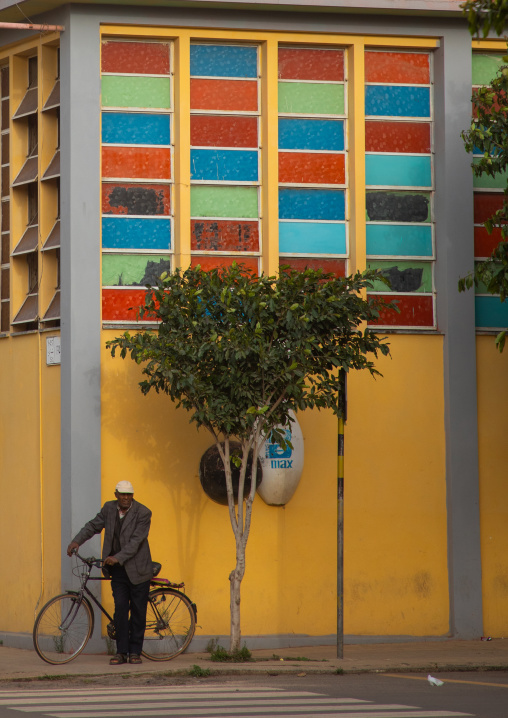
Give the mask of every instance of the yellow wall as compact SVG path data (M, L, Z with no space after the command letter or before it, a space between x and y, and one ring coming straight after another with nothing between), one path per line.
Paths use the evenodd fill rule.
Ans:
M442 366L442 339L438 337L392 336L392 359L378 362L384 377L375 381L367 375L352 377L349 383L349 413L346 436L345 493L346 551L345 566L345 632L351 634L444 635L448 629L448 614ZM163 562L163 575L176 581L185 580L189 595L198 603L199 633L210 636L229 632L229 573L234 566L234 540L226 508L210 501L201 489L198 472L201 455L212 443L211 437L189 424L187 412L175 409L164 395L143 396L137 387L141 369L130 360L112 359L104 348L102 367L102 454L103 500L112 499L115 482L124 477L133 481L137 498L153 510L151 545L154 559ZM333 634L336 628L336 471L337 423L330 411L299 414L305 442L305 468L298 491L285 508L268 507L258 496L254 505L253 526L247 549L247 571L242 587L242 633L247 634L301 633L316 635ZM103 344L116 333L103 331ZM270 605L270 612L259 612L259 605Z
M478 411L480 486L480 521L481 537L484 631L487 636L505 636L508 632L508 498L506 468L506 423L504 419L508 400L508 387L507 350L502 354L496 351L493 336L478 336L477 341Z
M20 337L0 339L0 395L2 399L2 411L0 415L0 488L3 508L0 526L0 574L5 578L23 576L23 590L11 592L3 591L0 600L0 630L12 631L32 631L35 610L60 589L60 368L56 366L46 367L46 335L28 334ZM39 374L39 338L42 352Z

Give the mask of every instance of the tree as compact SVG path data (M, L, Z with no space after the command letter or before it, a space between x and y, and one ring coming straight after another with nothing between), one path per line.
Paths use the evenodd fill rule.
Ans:
M117 349L123 359L128 356L142 366L141 391L145 394L152 390L164 393L190 413L190 420L211 433L224 465L230 519L236 542L236 564L229 577L231 619L230 652L240 650L240 587L245 571L245 551L250 529L256 486L257 457L264 438L273 432L275 441L285 446L283 435L275 428L290 426L290 410L331 408L337 415L340 411L338 396L339 383L338 370L366 369L373 375L378 374L370 355L388 355L389 349L384 340L361 326L379 316L380 301L364 297L365 290L381 277L371 271L344 279L310 269L301 272L283 271L278 278L256 275L236 264L229 268L205 272L199 267L162 275L156 286L149 288L139 317L158 321L158 330L144 329L133 335L127 332L107 343L114 357ZM237 506L234 500L230 461L240 468ZM246 466L250 453L252 457L251 490L245 495ZM241 443L241 456L232 456L230 450L232 436Z
M481 152L481 156L473 164L473 171L476 176L488 175L493 177L506 171L508 167L508 66L501 66L489 87L479 88L473 97L475 114L469 130L462 133L466 149L470 153ZM459 291L463 291L472 287L482 285L488 293L499 295L503 303L508 295L508 185L504 191L503 206L485 221L484 225L490 235L495 229L500 233L500 239L488 260L477 263L473 272L459 280ZM469 0L462 6L467 17L471 35L482 33L485 38L493 28L499 36L503 32L508 15L508 0ZM503 330L496 338L496 344L501 352L504 348L507 330ZM508 62L508 56L502 60Z

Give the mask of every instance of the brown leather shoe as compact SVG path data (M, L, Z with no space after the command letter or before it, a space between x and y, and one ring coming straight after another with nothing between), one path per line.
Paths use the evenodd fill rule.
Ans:
M142 662L140 655L136 654L130 654L129 661L130 664L141 664Z
M126 663L128 659L126 654L117 654L111 658L110 661L110 665L118 665Z

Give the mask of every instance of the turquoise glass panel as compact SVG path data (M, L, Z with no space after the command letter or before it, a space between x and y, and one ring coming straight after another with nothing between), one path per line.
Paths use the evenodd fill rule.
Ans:
M102 116L102 143L128 144L165 145L170 145L170 116L166 114L125 113L104 112Z
M385 154L381 155L367 154L365 158L366 174L366 186L404 187L432 187L432 180L431 157L395 154L391 155Z
M432 229L430 225L424 226L403 224L399 225L389 224L366 224L366 247L367 255L394 256L412 256L432 257L433 253L432 240Z
M430 117L430 88L426 87L412 86L378 85L366 85L365 90L365 116L405 117Z
M281 188L279 192L279 219L324 220L345 220L345 194L343 190L324 190Z
M235 182L239 181L254 182L258 180L258 151L235 150L200 149L191 149L191 180L224 181Z
M339 120L304 119L282 118L278 122L279 149L344 151L344 122Z
M346 255L346 232L345 223L286 222L279 222L279 253L302 254Z
M104 249L145 249L168 250L171 246L171 224L168 218L141 218L119 217L103 217L102 222L102 245Z
M190 45L190 76L223 77L256 78L258 73L257 64L257 48L246 46L220 45L202 44L204 45Z
M508 302L501 303L499 297L493 296L475 296L475 319L477 328L494 329L505 329L508 325Z

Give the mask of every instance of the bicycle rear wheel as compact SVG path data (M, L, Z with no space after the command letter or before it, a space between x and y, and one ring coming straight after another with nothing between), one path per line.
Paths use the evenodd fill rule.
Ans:
M147 609L147 620L142 655L151 660L158 661L164 661L172 659L184 651L188 646L194 634L196 625L195 607L188 597L178 591L167 588L163 588L150 591Z
M57 596L50 600L40 611L35 622L33 632L33 641L36 652L46 662L55 665L67 663L81 653L93 632L93 613L87 600L73 593L66 593Z

